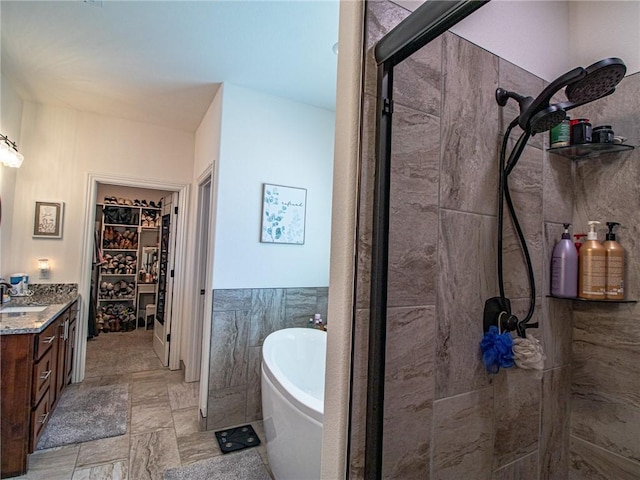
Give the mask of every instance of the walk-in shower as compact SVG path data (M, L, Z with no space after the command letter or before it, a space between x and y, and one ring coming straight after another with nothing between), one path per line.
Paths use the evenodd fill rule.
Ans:
M375 46L375 59L377 64L376 147L375 183L371 245L371 281L368 330L367 399L363 468L364 479L382 478L383 427L385 412L385 367L388 308L387 299L389 268L389 237L392 117L395 108L401 113L401 105L394 105L394 74L401 76L403 72L394 72L395 67L428 43L444 33L459 21L483 6L487 2L430 0L418 8L383 37ZM511 173L531 136L545 131L565 119L568 110L610 93L625 74L624 64L616 59L609 59L588 68L574 69L553 82L535 98L501 90L497 99L504 105L511 97L520 104L520 113L509 126L501 152L501 197L509 209L510 198L507 177ZM525 317L522 321L509 315L515 331L521 327L523 333L532 316ZM517 126L523 131L520 138L509 144L508 137ZM469 391L483 385L483 379L470 378L468 383ZM508 302L503 288L495 303L499 306ZM491 249L494 245L495 222L489 230ZM462 390L453 388L447 391L441 390L440 394L458 394ZM560 94L566 88L566 98L558 102L556 94ZM535 300L535 285L531 276L531 297ZM481 298L487 298L495 292L491 286ZM496 155L492 151L488 163L497 161ZM491 319L496 321L502 310L497 310ZM480 316L481 305L474 311ZM407 80L399 77L398 85ZM491 271L486 278L491 282ZM486 106L478 100L477 106ZM470 363L471 370L477 364ZM493 88L500 83L491 83ZM519 383L518 379L508 383ZM446 330L445 335L454 330Z

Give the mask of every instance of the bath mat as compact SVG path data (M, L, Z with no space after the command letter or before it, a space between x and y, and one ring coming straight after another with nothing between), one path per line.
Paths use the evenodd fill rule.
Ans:
M256 446L260 444L260 439L250 424L238 427L214 432L222 453L228 453L242 449Z
M259 454L256 450L245 450L247 451L238 452L227 455L223 455L204 460L199 461L186 466L170 469L163 472L163 480L272 480L264 465Z
M84 388L77 386L68 386L62 395L37 445L36 450L45 449L65 445L122 435L126 433L128 404L128 384L123 384Z

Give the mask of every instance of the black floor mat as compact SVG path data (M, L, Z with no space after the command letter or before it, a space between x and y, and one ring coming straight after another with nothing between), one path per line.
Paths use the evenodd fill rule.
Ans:
M227 453L247 448L256 446L260 444L260 440L251 425L246 425L214 432L222 453Z

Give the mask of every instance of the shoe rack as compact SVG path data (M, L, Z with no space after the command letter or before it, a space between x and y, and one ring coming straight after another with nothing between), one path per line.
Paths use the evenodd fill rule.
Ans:
M157 262L161 205L143 200L132 200L106 196L104 203L98 203L96 207L96 218L102 218L99 239L104 260L99 267L97 307L97 327L101 332L120 331L131 331L144 326L145 315L140 314L148 304L155 304L157 293ZM139 318L143 318L143 322L139 325Z

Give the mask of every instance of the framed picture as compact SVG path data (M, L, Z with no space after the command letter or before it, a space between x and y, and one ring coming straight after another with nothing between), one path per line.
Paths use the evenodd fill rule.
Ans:
M269 243L294 244L304 245L305 235L306 200L307 190L303 188L290 187L264 183L263 188L261 235L260 242Z
M64 202L46 202L36 201L35 205L34 226L33 237L46 238L62 238L63 215L64 207Z

